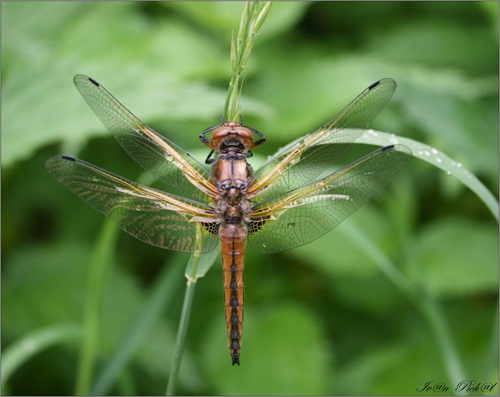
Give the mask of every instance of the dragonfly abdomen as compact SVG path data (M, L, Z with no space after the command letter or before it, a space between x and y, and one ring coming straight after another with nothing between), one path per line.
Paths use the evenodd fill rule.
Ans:
M244 264L246 233L246 227L243 221L235 223L222 223L219 232L223 263L224 283L225 305L225 312L228 336L229 347L233 365L239 364L239 358L241 347L242 329L244 305Z

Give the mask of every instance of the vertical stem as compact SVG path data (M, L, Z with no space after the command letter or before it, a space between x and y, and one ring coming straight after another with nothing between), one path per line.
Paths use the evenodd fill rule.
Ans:
M200 254L193 254L190 260L193 265L192 268L193 269L192 273L188 278L183 304L181 317L178 329L174 350L172 361L171 370L169 377L166 391L166 395L169 396L174 395L176 387L178 374L181 362L186 336L188 328L197 279L196 274L197 266L200 258Z
M193 254L190 259L186 267L185 275L187 279L187 285L183 304L181 317L178 329L172 360L171 371L169 377L166 391L166 395L174 395L175 392L178 374L181 363L187 331L189 323L196 285L198 279L204 276L214 262L218 254L219 250L214 250L207 254ZM202 224L197 224L197 243L198 251L200 251L203 243Z
M226 100L224 112L224 120L238 122L241 114L241 107L239 102L246 70L246 66L254 45L254 39L265 19L269 11L271 5L271 1L263 2L246 1L241 19L238 33L236 37L233 35L231 45L231 59L232 77L229 84L228 94Z
M224 121L239 121L241 113L239 99L241 93L246 66L252 50L255 36L258 32L264 21L270 8L271 2L260 2L246 1L242 15L238 34L236 40L233 34L231 46L231 65L233 74L229 85L228 94L225 105L224 116ZM193 254L187 267L187 284L178 332L175 344L171 370L165 395L175 395L176 384L187 332L197 279L203 276L216 258L212 255L205 255L200 264L200 254ZM197 239L201 252L202 236L200 228Z

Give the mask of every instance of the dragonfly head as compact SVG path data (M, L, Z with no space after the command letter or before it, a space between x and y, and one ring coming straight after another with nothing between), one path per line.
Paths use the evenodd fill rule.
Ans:
M217 126L212 127L206 130L200 135L200 139L213 150L217 152L223 151L229 148L238 148L238 150L243 152L249 150L255 146L254 139L255 130L254 130L239 123L233 122L225 122ZM205 134L212 131L210 139L205 138Z

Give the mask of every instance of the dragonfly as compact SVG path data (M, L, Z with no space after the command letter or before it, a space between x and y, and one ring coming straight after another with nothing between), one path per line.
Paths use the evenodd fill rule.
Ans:
M254 148L266 142L266 136L241 122L226 121L206 129L200 135L201 140L210 150L204 165L170 140L153 130L135 116L99 83L86 75L75 75L74 84L93 111L125 150L135 161L165 185L166 190L159 190L134 182L74 157L61 155L50 158L45 164L49 174L88 204L108 217L126 232L144 242L164 249L199 254L210 252L220 243L224 278L224 301L229 349L233 365L240 365L244 301L244 273L246 242L259 253L273 253L298 247L309 243L330 231L383 189L405 165L411 157L410 149L402 145L391 145L380 148L345 166L333 169L333 165L356 139L360 137L390 100L396 88L395 80L388 78L374 82L333 118L315 131L289 144L267 160L255 173L248 161Z

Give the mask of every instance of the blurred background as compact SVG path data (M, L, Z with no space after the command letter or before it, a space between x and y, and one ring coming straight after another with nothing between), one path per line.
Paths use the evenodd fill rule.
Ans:
M246 264L246 305L241 367L231 367L226 338L220 259L198 283L177 393L200 395L249 394L412 395L428 381L444 382L454 390L443 346L451 347L453 364L461 368L458 375L481 383L498 382L498 225L482 201L455 178L416 158L381 195L329 234L302 248L272 255L260 255L249 249ZM203 161L208 151L198 140L199 132L220 122L231 72L229 60L231 33L237 30L243 3L138 2L116 3L2 3L2 350L39 330L66 324L82 325L89 267L105 219L48 176L43 163L54 154L70 154L133 180L144 172L120 147L86 105L71 80L79 72L95 78L142 120ZM244 122L268 136L266 144L256 150L253 164L258 164L282 146L322 125L372 82L390 76L398 82L396 94L372 127L432 145L471 171L498 197L498 4L493 2L297 2L274 4L256 40L243 89L242 106ZM190 256L150 247L120 231L107 284L102 319L96 379L146 305L157 276L167 267L184 267ZM140 346L108 394L157 395L164 393L186 283L180 269L173 301L141 338ZM3 395L64 395L73 394L81 341L76 337L56 343L23 362L3 386ZM408 297L402 285L382 272L367 247L373 247L394 265L415 294ZM446 332L440 334L421 308L430 302ZM355 144L350 155L361 155L374 148Z

